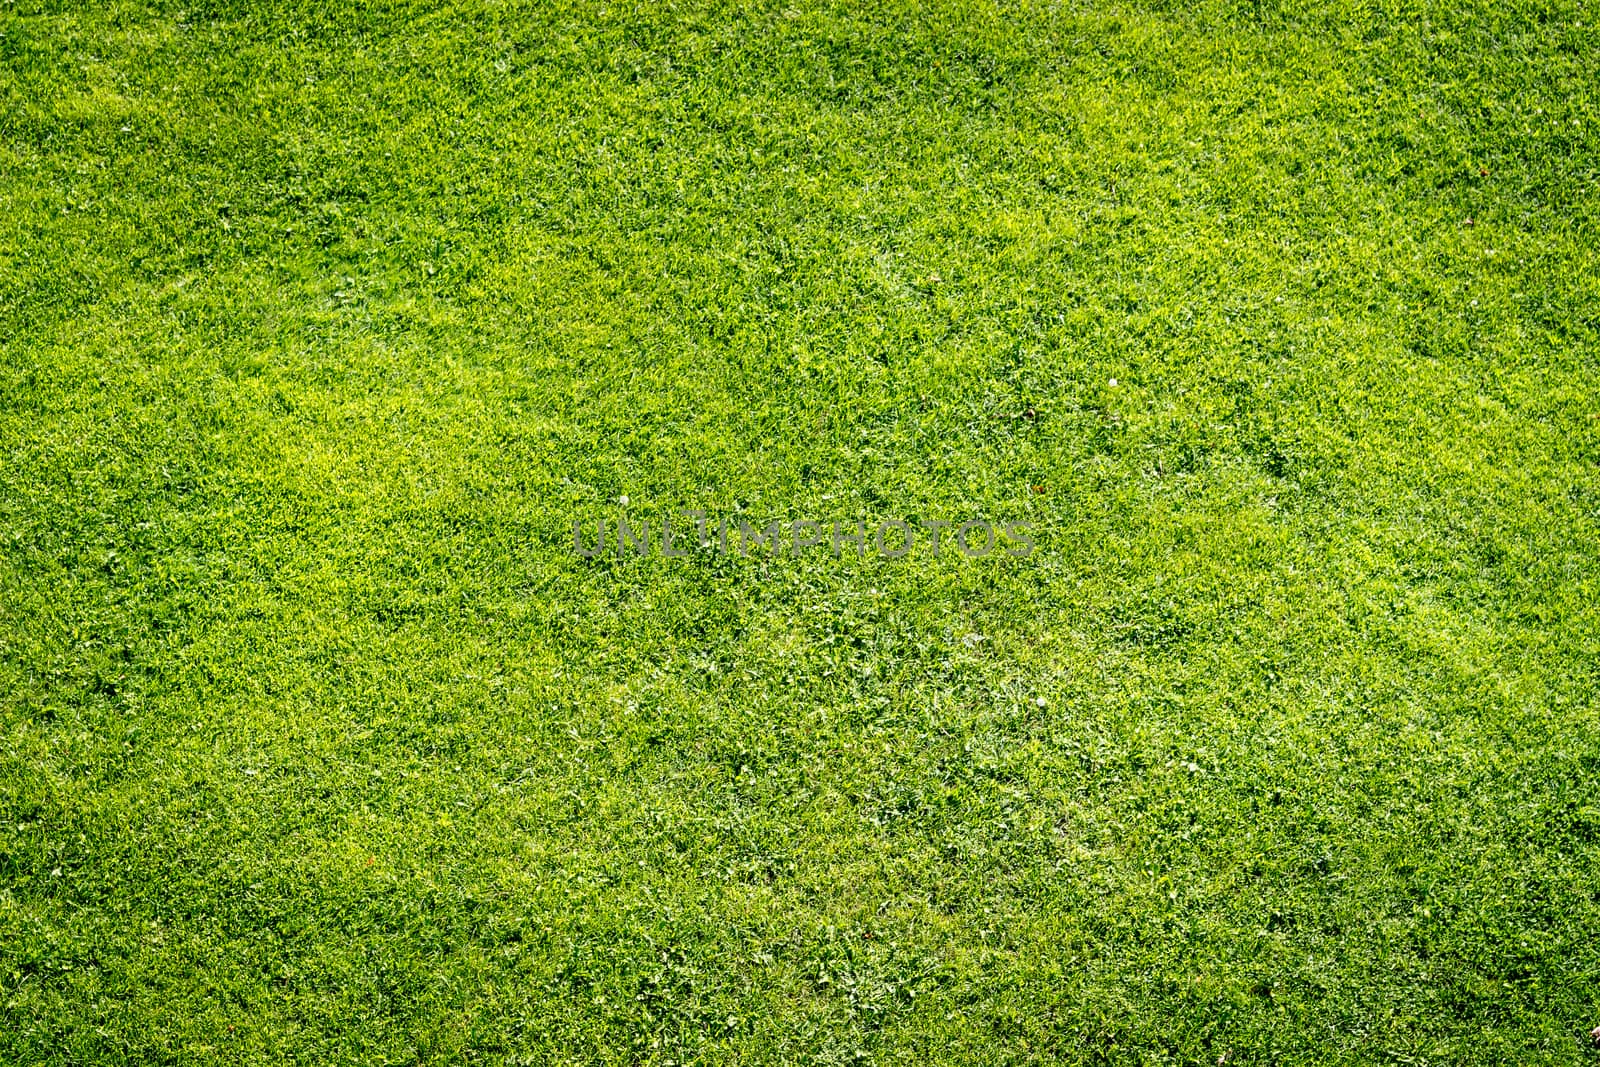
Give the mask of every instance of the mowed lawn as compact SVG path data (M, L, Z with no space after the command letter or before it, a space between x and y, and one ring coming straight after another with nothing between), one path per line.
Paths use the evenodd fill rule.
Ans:
M882 3L18 3L0 9L0 1057L5 1064L1596 1064L1600 1001L1600 15L1592 2ZM578 556L572 526L615 516L696 508L716 519L1031 523L1031 556L695 550L688 558Z

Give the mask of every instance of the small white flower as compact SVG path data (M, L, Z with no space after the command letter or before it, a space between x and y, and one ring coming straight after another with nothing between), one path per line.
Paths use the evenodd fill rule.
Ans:
M1108 383L1110 387L1118 387L1118 380L1115 378L1111 378Z
M618 499L618 504L625 507L629 504L629 497L626 495L621 495Z

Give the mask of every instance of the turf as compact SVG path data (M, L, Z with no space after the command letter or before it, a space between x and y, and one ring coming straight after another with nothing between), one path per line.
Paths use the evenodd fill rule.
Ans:
M1592 8L1566 0L1299 4L533 4L21 3L0 12L0 1053L9 1064L790 1063L1595 1064L1573 1033L1600 1025L1600 406L1600 41ZM808 552L580 557L572 525L684 508L739 520L1025 521L1038 542L1028 557Z

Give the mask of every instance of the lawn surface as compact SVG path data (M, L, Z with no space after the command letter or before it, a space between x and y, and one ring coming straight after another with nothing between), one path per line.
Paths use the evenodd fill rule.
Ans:
M1600 1023L1600 35L1584 2L1019 6L383 4L23 3L0 12L0 1058L11 1064L793 1063L1596 1064L1573 1036ZM1032 522L1032 556L770 554L582 559L571 524L616 513L683 508L768 520Z

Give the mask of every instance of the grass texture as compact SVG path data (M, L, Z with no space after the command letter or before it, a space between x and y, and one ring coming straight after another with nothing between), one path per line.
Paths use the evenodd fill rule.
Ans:
M1573 1034L1600 1024L1600 140L1600 12L1574 0L1355 3L500 3L22 3L0 7L0 1052L5 1064L1596 1064ZM695 507L719 518L1028 522L1038 546L1028 557L771 553L582 558L571 525L622 511L637 516Z

